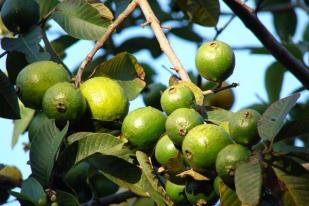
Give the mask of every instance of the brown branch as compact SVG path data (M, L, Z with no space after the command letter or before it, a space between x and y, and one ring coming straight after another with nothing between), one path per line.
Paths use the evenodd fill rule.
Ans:
M75 85L78 86L79 86L80 83L82 78L82 75L86 67L91 61L98 50L103 47L104 44L108 39L117 27L134 11L137 5L138 5L136 1L133 0L127 7L117 18L114 22L110 24L103 36L97 41L95 46L86 57L80 66L77 74L75 78Z
M191 81L186 71L183 67L181 63L170 45L163 31L159 21L156 17L149 4L147 0L136 0L145 16L146 20L146 24L150 25L158 41L162 50L166 55L172 64L173 65L173 69L177 72L182 80L191 82Z
M224 0L224 1L238 17L239 17L249 30L251 30L255 35L277 60L280 63L288 70L309 90L309 69L300 61L292 55L290 53L281 43L277 41L274 37L257 17L254 11L240 0Z
M86 57L80 66L77 74L75 78L75 85L78 86L80 84L84 70L98 50L103 47L104 44L118 26L120 24L134 11L137 6L139 6L144 14L146 19L146 21L142 26L150 25L159 43L162 50L167 56L170 61L173 65L173 69L177 72L183 81L187 81L191 82L191 81L186 71L183 67L175 53L171 47L166 37L158 20L152 10L147 0L133 0L127 7L109 27L102 37L98 40L95 46L91 51Z

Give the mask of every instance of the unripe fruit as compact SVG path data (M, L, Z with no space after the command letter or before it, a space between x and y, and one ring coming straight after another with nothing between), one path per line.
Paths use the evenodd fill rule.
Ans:
M166 86L160 83L153 83L148 85L147 89L145 89L145 90L142 95L143 95L143 100L146 106L150 106L156 108L160 110L162 109L161 106L160 100L161 96L162 93L166 90Z
M26 66L18 75L16 81L16 85L18 89L19 98L24 104L27 107L35 109L40 109L42 106L42 100L46 90L55 84L61 82L70 82L70 77L68 73L61 64L56 63L51 61L39 61Z
M0 183L2 184L1 180L4 181L6 181L7 184L12 186L12 188L18 186L20 186L22 182L22 175L20 171L17 167L13 166L6 166L0 169Z
M51 201L54 202L58 199L57 198L55 194L53 194L50 198Z
M223 128L216 125L210 124L204 124L194 127L185 137L182 146L182 151L186 160L194 170L202 172L211 167L214 166L216 159L217 155L221 149L228 145L232 143L232 141L229 135Z
M170 139L168 135L164 135L164 136L160 138L155 147L155 157L159 164L164 165L168 163L168 159L169 160L173 158L176 158L179 153L179 152L173 143Z
M76 121L82 116L86 109L86 102L79 89L74 87L73 85L67 82L61 82L63 83L58 83L49 88L45 93L43 97L43 111L50 119L54 119L61 122L72 121Z
M115 121L123 118L127 114L128 108L128 101L124 91L117 81L107 77L94 77L84 82L80 87L82 93L85 98L91 114L92 118L102 121Z
M216 161L216 170L218 174L226 184L230 184L233 183L235 170L238 163L245 160L250 156L251 152L249 149L241 145L237 144L231 144L222 149L218 154Z
M185 195L185 185L180 185L170 182L172 181L167 180L166 182L166 186L165 187L167 195L169 196L174 203L179 204L183 204L187 203L187 201Z
M38 205L41 206L46 206L47 205L47 201L45 197L44 198L40 198L38 201Z
M11 31L17 33L19 33L27 31L30 27L38 23L39 21L40 15L39 6L35 0L6 0L2 6L1 11L1 17L5 26Z
M158 110L154 108L150 107L143 107L145 108L140 108L133 111L128 114L125 118L122 125L121 131L123 136L128 139L129 143L138 149L142 150L146 150L151 149L165 130L165 124L166 118L164 114Z
M235 113L229 122L229 128L230 134L234 140L238 143L243 145L250 146L256 143L259 139L257 127L257 122L261 116L257 111L250 109L244 109Z
M199 47L198 51L197 51L195 59L196 67L198 70L200 75L207 79L207 80L217 82L221 82L227 79L233 72L235 65L235 56L233 51L231 47L225 43L221 41L215 40L217 41L212 41L205 43Z
M179 108L181 109L177 109L171 113L168 117L165 125L166 131L169 137L175 145L181 146L184 138L190 130L196 126L204 123L204 119L203 118L200 114L193 109L183 108Z
M52 205L50 206L58 206L60 205L56 202L54 202L50 204Z
M177 84L169 87L163 93L160 100L163 111L167 113L168 114L172 113L173 111L179 108L195 108L196 105L194 93L187 87L181 84Z

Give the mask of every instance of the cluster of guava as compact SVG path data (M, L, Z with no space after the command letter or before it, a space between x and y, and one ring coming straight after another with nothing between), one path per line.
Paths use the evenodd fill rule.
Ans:
M244 109L234 113L227 125L218 125L205 122L205 114L199 112L194 90L185 83L180 82L167 88L156 84L152 84L149 92L144 95L144 100L146 104L154 103L155 108L150 106L137 109L129 113L125 118L122 125L121 135L127 139L130 145L137 149L153 154L160 167L159 171L163 171L165 181L165 189L171 200L180 205L193 204L201 205L216 202L219 194L219 186L220 182L232 187L234 187L234 174L236 165L242 161L246 161L251 153L250 147L259 141L259 137L257 131L257 120L261 117L257 111L250 109ZM196 56L196 66L201 76L210 81L217 82L222 82L232 74L235 63L235 58L232 49L225 43L218 41L213 41L208 43L203 44L199 49ZM193 174L192 178L181 178L179 175L181 171L187 171L192 170L198 174L204 175L209 180L196 180ZM156 96L156 101L147 101ZM159 94L154 91L162 91Z

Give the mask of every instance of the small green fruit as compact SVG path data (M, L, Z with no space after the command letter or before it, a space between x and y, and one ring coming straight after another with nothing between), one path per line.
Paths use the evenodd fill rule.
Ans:
M163 111L167 113L168 114L172 113L173 111L179 108L195 108L196 105L194 93L186 86L180 83L180 84L175 85L171 86L164 91L162 95L160 100Z
M234 140L238 143L246 146L250 146L258 142L259 138L257 127L257 122L261 116L257 111L250 109L244 109L235 113L229 122L229 128L230 134Z
M6 0L3 4L1 10L1 17L5 26L11 31L15 33L20 33L25 32L32 26L38 23L39 22L40 14L39 6L35 0Z
M226 184L232 184L234 180L234 175L236 167L239 162L244 161L250 156L251 152L249 149L241 145L237 144L231 144L222 149L218 154L216 161L216 170L218 174Z
M143 95L143 100L146 106L150 106L156 108L160 110L162 110L160 101L161 95L166 89L166 86L160 83L152 83L151 85L150 83L144 91L142 95Z
M167 134L174 144L178 146L181 146L184 138L190 130L196 126L204 123L204 120L202 116L197 112L193 109L185 108L179 108L172 112L168 117L165 125Z
M216 125L210 124L202 124L191 129L189 133L185 137L182 146L182 151L186 160L193 169L197 171L203 172L214 165L216 160L217 156L221 149L230 144L232 144L232 141L228 133L221 127Z
M167 180L166 183L166 187L165 185L167 195L169 196L174 203L179 204L183 204L187 203L187 200L185 196L185 185L180 185L170 182L172 181Z
M205 43L199 47L195 59L196 66L201 76L205 78L210 81L221 82L227 79L233 72L235 65L235 56L233 51L231 47L225 43L221 41L215 40L217 41L212 41Z
M133 111L128 114L125 118L122 125L121 131L123 136L128 139L129 143L138 149L143 150L147 150L153 148L153 147L159 138L165 130L165 124L166 118L164 114L160 111L154 108L150 107L143 107L145 108L140 108Z
M41 206L46 206L47 205L47 201L45 196L44 198L40 198L38 201L38 205Z
M43 111L50 119L54 119L61 122L71 121L75 121L79 120L81 116L82 116L86 109L86 102L79 89L74 87L73 85L67 82L61 82L63 83L58 83L49 88L45 93L43 97Z
M155 157L159 164L164 165L168 163L168 159L169 160L173 158L176 158L179 153L179 152L173 143L170 139L168 135L164 135L164 136L160 138L155 147Z

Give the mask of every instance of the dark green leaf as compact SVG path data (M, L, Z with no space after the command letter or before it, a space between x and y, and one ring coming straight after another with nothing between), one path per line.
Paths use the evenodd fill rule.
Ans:
M113 156L109 156L97 154L94 154L88 161L96 168L101 170L107 178L121 187L128 188L133 192L139 195L143 196L147 196L146 192L143 187L143 183L148 180L142 173L141 169L138 167L120 158Z
M273 168L278 179L284 186L285 195L284 196L283 200L287 203L293 203L289 205L296 205L298 206L307 205L309 201L309 176L308 172L304 172L296 174L292 174L277 168Z
M7 76L0 70L0 117L11 119L19 119L20 117L20 112L18 103L18 99L16 93L16 92L13 86L10 82Z
M222 182L220 182L219 188L220 198L220 202L222 206L241 206L241 203L237 196L235 191L230 188Z
M31 206L33 205L38 206L38 203L34 202L32 202L32 201L29 196L28 196L24 194L22 194L18 192L13 191L9 191L9 194L15 197L16 197L16 198L21 204L22 206L22 204L27 205L31 205Z
M47 15L59 2L58 0L37 0L35 1L39 4L40 8L40 14L41 18Z
M206 1L202 0L178 0L177 3L178 5L181 9L188 17L188 18L194 22L204 26L208 26L212 27L216 25L217 24L220 12L220 8L219 1L217 0Z
M309 42L309 25L308 23L303 33L303 40ZM309 3L309 0L308 1Z
M265 85L268 96L268 98L269 102L273 102L279 99L281 90L283 84L284 74L286 70L282 66L282 65L277 62L275 62L268 67L266 72L265 75Z
M63 35L56 39L51 42L51 45L54 50L58 56L62 58L62 60L65 56L65 50L74 44L79 40L67 35Z
M20 101L19 103L20 114L21 118L19 119L14 121L14 126L12 140L12 146L13 148L16 144L20 135L24 133L28 127L34 115L35 111L35 110L25 107Z
M76 157L76 162L78 162L96 153L100 153L104 155L113 155L123 159L128 160L131 158L129 157L135 154L130 151L130 150L124 147L124 142L114 136L107 133L97 133L79 132L81 133L76 133L68 137L68 141L70 145L71 144L75 142L78 142L78 149Z
M259 161L251 161L249 162L243 162L237 165L235 172L235 182L236 192L238 197L244 205L253 206L258 205L259 201L261 197L262 181L262 170Z
M277 33L282 41L287 41L292 38L295 33L297 26L297 16L295 11L293 10L287 10L289 11L281 12L274 12L273 14L274 26Z
M8 52L6 60L6 69L11 83L14 84L16 84L15 83L17 76L22 69L29 64L26 59L24 54L20 52L12 51L14 52Z
M48 60L50 59L50 55L49 54L45 52L41 52L41 49L39 44L42 38L42 35L41 30L39 27L35 27L35 28L27 33L22 34L17 38L3 38L1 42L1 45L3 49L10 52L11 51L16 51L24 53L28 62L31 63L38 61L44 60Z
M24 181L21 188L21 194L28 196L32 202L38 203L38 200L43 197L45 197L45 193L43 188L41 184L34 178L32 177L30 177Z
M164 189L159 181L157 176L156 175L154 170L149 156L143 152L139 151L137 151L136 154L136 156L144 175L145 175L153 189L158 192L161 196L161 197L158 201L154 200L158 203L157 204L163 201L164 202L168 205L173 205L173 203L167 195Z
M55 122L52 120L48 120L50 121L45 122L33 138L31 143L30 156L30 163L32 171L32 175L44 186L48 184L53 167L57 152L61 143L67 132L69 124L64 127L62 131L61 131L55 126Z
M170 32L178 37L179 37L186 40L191 41L195 43L198 43L203 41L203 38L197 33L193 31L192 25L186 25L188 26L177 27L173 28Z
M278 134L276 138L276 142L277 141L288 138L296 137L309 134L309 126L308 128L309 122L309 118L308 116L304 116L303 118L292 121L287 122L282 128Z
M254 47L256 48L251 48L250 50L251 54L268 54L266 55L270 54L268 50L264 47Z
M57 190L56 191L57 197L57 201L59 205L70 206L78 206L80 205L78 201L75 196L69 193L63 191Z
M117 53L125 51L130 53L134 53L146 48L148 49L151 54L153 58L155 58L159 57L162 53L162 51L155 37L133 37L127 40L122 43L117 47L116 52Z
M288 113L296 103L296 102L300 95L299 93L293 95L279 100L270 105L270 107L265 111L260 119L259 118L258 125L258 132L260 136L263 140L271 141L272 142L282 127L284 123L285 118Z
M82 0L65 0L56 6L56 11L53 15L54 20L66 31L69 35L79 39L98 40L105 32L110 23L110 20L106 18L103 18L98 10L86 2Z
M113 79L118 80L129 100L135 99L143 89L145 86L144 77L145 73L141 65L137 61L135 57L128 53L124 52L117 55L110 60L103 63L96 68L95 76L108 76Z

